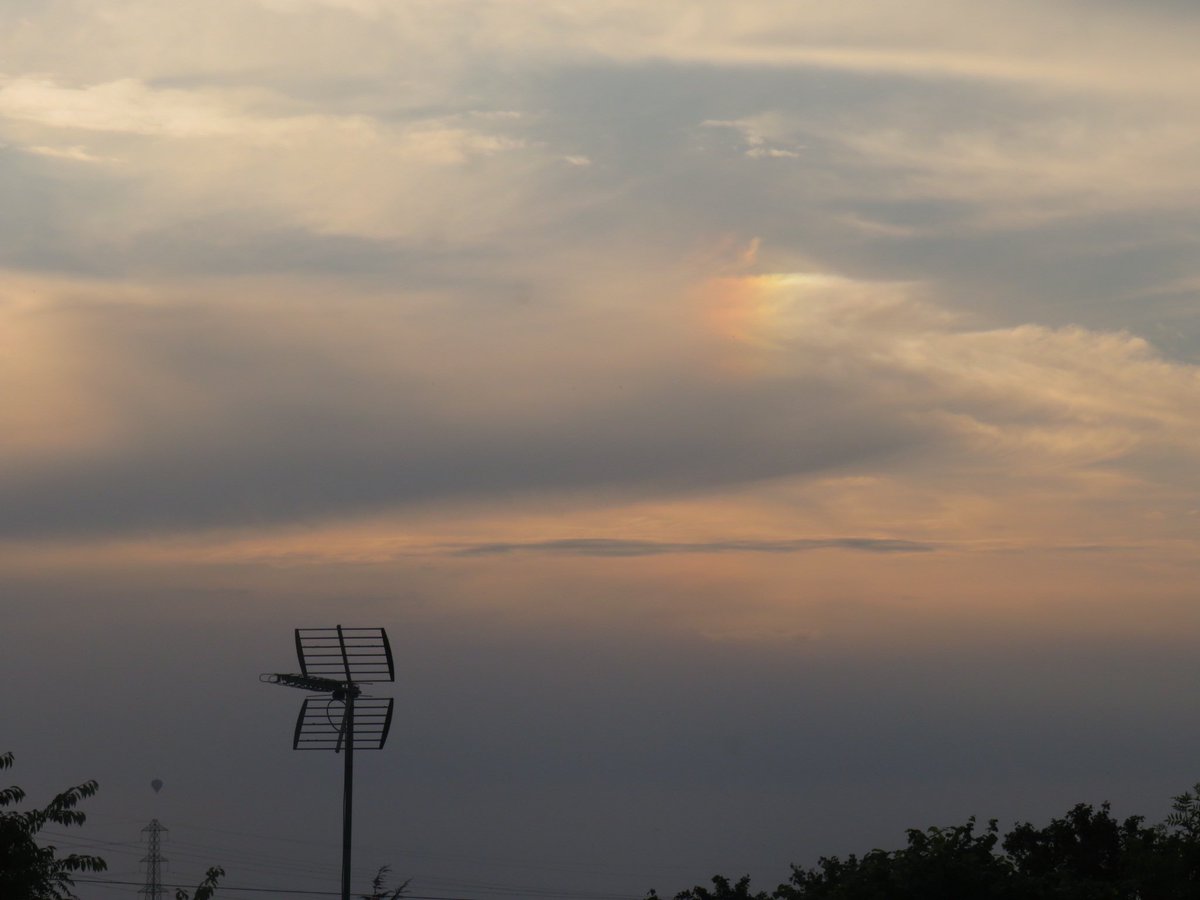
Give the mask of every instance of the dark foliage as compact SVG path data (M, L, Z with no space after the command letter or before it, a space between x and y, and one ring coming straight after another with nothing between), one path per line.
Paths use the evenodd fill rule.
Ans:
M65 826L82 825L87 816L76 808L79 802L94 795L99 786L93 779L59 794L44 808L24 811L0 809L0 900L79 900L73 891L74 883L72 873L105 871L108 865L101 857L82 854L58 855L54 845L41 846L38 842L39 833L49 823ZM183 890L176 891L176 900L211 900L224 871L218 867L209 868L205 878L191 895ZM27 795L19 786L0 789L0 808L13 806L23 801ZM0 769L10 768L14 761L13 753L0 754Z
M791 879L771 892L752 892L748 876L734 882L720 876L712 878L712 888L698 886L675 894L675 900L1182 900L1200 898L1200 784L1174 799L1172 814L1161 824L1148 827L1138 815L1118 822L1105 802L1098 809L1082 803L1040 829L1022 822L1002 837L994 819L980 832L973 817L963 825L907 831L907 846L891 851L876 849L861 856L822 857L814 868L792 867ZM657 900L652 890L646 900Z
M96 781L89 781L60 793L45 808L22 811L5 809L23 801L26 795L21 788L13 786L0 790L0 896L6 900L69 900L74 897L72 873L103 871L107 867L100 857L81 854L59 856L55 847L38 845L38 835L47 824L66 826L82 825L86 815L76 808L79 802L95 794L98 788ZM10 768L14 762L13 753L0 754L0 769Z
M405 881L395 888L388 888L386 884L391 867L386 865L379 868L372 881L371 893L359 895L361 900L398 900L407 893L411 879Z
M216 891L219 879L226 874L221 867L211 867L207 871L203 880L191 895L185 890L179 888L176 892L176 900L211 900Z

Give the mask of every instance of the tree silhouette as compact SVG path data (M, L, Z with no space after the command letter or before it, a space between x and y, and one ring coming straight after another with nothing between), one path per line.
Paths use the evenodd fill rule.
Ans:
M750 876L744 876L736 882L732 882L728 879L718 875L711 879L713 886L711 890L702 886L698 886L675 895L675 900L769 900L769 896L766 892L750 893ZM652 889L647 896L646 900L654 900L658 895Z
M75 900L71 873L104 871L107 867L105 861L97 856L78 854L59 856L54 846L40 846L37 839L40 832L49 823L65 826L82 825L86 818L85 814L76 808L79 802L94 795L99 787L96 781L88 781L59 793L45 808L26 810L0 810L0 896L7 900ZM22 802L27 795L20 787L11 786L0 791L0 808L9 807ZM0 769L10 769L14 762L13 753L0 754Z
M391 866L385 865L379 868L372 881L371 893L359 895L361 900L399 900L407 891L411 879L406 880L395 888L386 888L387 879ZM202 900L202 898L196 898L196 900Z
M101 857L85 854L59 856L54 845L39 846L38 834L49 823L65 826L82 825L87 817L77 806L80 801L95 795L99 784L93 779L59 793L45 808L22 811L0 809L0 900L77 900L72 873L105 871L108 865ZM182 889L176 891L176 900L211 900L219 880L225 873L219 866L208 869L204 879L192 894ZM0 789L0 808L13 806L25 800L26 792L17 786ZM7 752L0 755L0 769L12 768L15 755Z
M1098 808L1082 803L1040 829L1028 823L1019 823L1001 839L995 819L979 832L974 817L962 825L907 830L907 846L893 851L874 849L863 855L821 857L814 868L793 866L790 880L771 892L752 893L748 876L734 882L721 876L712 878L713 888L695 887L676 894L676 900L1195 900L1200 897L1200 789L1200 784L1173 799L1172 812L1160 825L1146 826L1141 816L1115 820L1107 802ZM646 900L657 900L652 890Z
M176 900L210 900L215 893L219 879L224 876L225 872L221 867L212 867L207 870L205 877L191 896L186 890L180 889L176 891Z

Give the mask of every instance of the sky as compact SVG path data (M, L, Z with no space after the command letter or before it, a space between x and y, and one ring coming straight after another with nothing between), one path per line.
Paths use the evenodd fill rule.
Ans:
M207 865L224 865L228 888L338 891L341 758L290 750L301 694L258 683L259 673L294 671L294 627L386 627L396 655L395 720L387 747L357 757L355 885L386 864L420 896L614 898L673 893L719 872L771 887L819 857L901 845L905 828L983 819L1043 822L1083 800L1158 818L1199 776L1200 727L1188 698L1199 674L1200 457L1200 8L1177 0L842 0L655 0L5 0L0 10L0 748L17 754L11 778L37 800L87 778L101 782L86 825L54 840L109 857L111 885L79 884L82 900L132 896L142 883L140 829L154 816L166 824L167 881L196 884Z

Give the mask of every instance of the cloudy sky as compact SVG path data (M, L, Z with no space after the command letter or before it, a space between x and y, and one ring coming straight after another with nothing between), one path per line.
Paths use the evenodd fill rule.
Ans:
M88 825L59 844L99 849L123 886L80 885L84 900L128 896L141 884L139 829L154 815L168 825L168 879L195 882L207 864L224 864L229 885L337 891L341 760L289 749L299 694L257 684L259 672L293 670L292 628L338 624L387 627L398 657L397 720L387 749L360 757L357 871L388 863L422 895L599 897L671 893L720 871L776 885L792 863L902 842L903 828L983 818L1044 820L1085 799L1156 817L1199 776L1200 723L1191 711L1200 623L1200 254L1200 10L1184 0L896 0L655 0L5 0L0 9L0 613L0 748L18 754L13 778L38 798L86 777L102 782Z

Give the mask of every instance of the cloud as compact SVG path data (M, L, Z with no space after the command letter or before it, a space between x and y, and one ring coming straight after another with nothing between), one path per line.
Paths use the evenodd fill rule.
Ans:
M202 220L233 219L259 234L297 232L409 243L475 245L519 235L583 237L644 222L652 233L689 236L701 226L734 227L779 240L790 233L808 263L847 268L803 245L834 222L844 242L955 235L965 226L1016 228L1072 217L1186 208L1196 130L1188 125L1196 64L1185 31L1159 10L1126 15L1118 6L1089 7L1086 38L1074 26L1080 11L1024 2L966 15L947 2L839 4L837 11L774 1L733 8L693 4L428 2L400 5L369 1L182 3L169 15L140 1L73 16L54 4L0 36L8 74L0 85L0 124L6 141L23 148L82 147L90 157L122 160L121 171L92 166L104 208L77 190L62 191L62 216L73 224L61 254L112 259L163 229L191 227L194 240L221 240L195 228ZM752 177L728 171L721 159L695 160L670 121L675 113L738 131L742 154L762 170ZM570 107L538 120L548 96L577 80L594 86L617 72L627 77L614 108L591 118L596 96L578 87ZM719 81L720 89L676 98L656 93L670 77ZM761 198L788 205L797 221L750 222L771 209ZM708 212L700 215L655 193L690 180L679 191ZM936 204L948 211L932 228L912 213ZM215 21L226 23L221 41L183 40L186 34L207 34ZM641 116L636 109L675 102L669 114Z
M609 334L559 318L553 309L497 310L471 325L433 304L424 312L402 297L339 301L336 313L318 296L249 302L247 298L204 304L123 299L51 303L38 312L44 330L40 353L56 355L86 334L77 358L81 376L70 381L102 424L104 442L79 456L39 460L0 479L6 510L0 527L10 534L118 528L151 529L278 521L509 492L574 490L685 491L728 482L838 467L901 448L915 439L909 428L886 416L861 414L855 397L834 384L788 379L758 385L712 377L683 345L674 358L639 359L644 333L625 333L625 319L613 319ZM573 367L558 369L556 345L576 348ZM625 355L630 361L629 380L613 380L612 366Z
M131 242L176 223L229 214L269 227L388 240L436 237L467 242L493 232L514 217L539 169L554 168L555 154L523 137L520 117L462 113L387 120L369 115L300 111L287 98L263 89L183 89L155 87L132 78L73 88L47 79L15 78L0 85L0 122L7 118L15 145L36 153L81 158L79 152L46 150L81 133L92 136L88 159L120 158L126 165L106 177L119 192L88 238L113 243ZM75 222L84 223L96 212L80 208Z
M1147 118L1135 113L1124 116L1110 112L1089 115L1048 113L1030 122L965 129L945 122L896 121L890 129L873 124L827 136L860 159L866 168L886 171L892 195L967 204L976 223L1012 227L1054 218L1094 216L1115 211L1185 208L1190 204L1188 191L1180 189L1190 181L1200 130L1179 121Z
M771 121L771 117L760 116L741 120L706 120L700 123L702 127L731 129L738 133L744 145L743 153L749 158L781 158L798 159L801 155L802 145L784 146L777 146L778 138L775 133L779 131L777 124Z
M407 161L435 165L458 165L477 155L485 156L525 147L524 140L503 134L482 132L474 124L511 118L503 115L456 115L409 120L392 130L381 120L367 116L279 112L288 106L287 99L260 89L177 89L154 87L134 78L76 87L64 86L48 79L16 78L0 83L0 117L62 131L89 131L173 139L237 139L248 144L286 149L290 145L333 133L348 149L363 149L372 142L391 143L396 154Z
M263 125L231 112L224 103L210 92L152 89L137 79L123 79L76 88L63 86L49 79L23 77L6 79L0 86L0 117L57 128L177 137L228 136L252 129L264 131Z
M94 155L88 152L83 145L73 145L65 147L41 146L30 146L23 149L33 154L77 162L94 163L117 162L114 158Z
M404 37L417 21L424 27L421 35L434 46L509 59L516 56L559 62L577 59L632 63L657 60L706 65L818 69L919 79L983 81L1071 91L1143 92L1167 82L1181 89L1196 66L1172 15L1130 12L1118 6L1054 7L1029 2L1007 3L1003 8L975 6L964 16L961 4L940 0L913 2L846 2L833 9L776 0L734 7L666 0L653 6L622 0L580 6L566 1L515 6L503 0L416 3L400 8L381 0L261 0L268 9L297 16L335 10ZM1142 60L1148 64L1117 71L1109 64L1113 57ZM1081 34L1076 21L1086 13L1090 27Z
M784 370L838 368L844 377L908 409L921 410L982 453L1016 454L1005 461L1007 466L1086 464L1130 458L1143 441L1172 446L1184 454L1200 440L1200 431L1187 410L1187 399L1200 385L1200 367L1162 360L1144 339L1121 333L1097 333L1079 327L1049 328L1030 324L1009 328L971 329L899 285L874 285L823 276L789 274L726 280L717 290L718 303L734 303L742 329L725 332L751 357Z
M756 109L735 119L705 119L699 127L736 133L741 153L746 157L804 159L803 182L810 197L873 232L902 238L938 232L947 237L964 229L1029 229L1067 220L1090 220L1155 211L1165 214L1191 211L1199 130L1172 103L1150 106L1135 100L1057 98L965 87L935 106L914 102L912 92L890 86L871 92L848 109L824 108L821 99ZM945 215L940 228L915 228L912 212L915 204L939 205ZM891 204L901 215L879 223L870 219Z
M1105 56L1120 36L1128 56L1188 72L1195 62L1164 18L1097 11L1091 39L1044 36L1073 18L1033 3L980 11L988 28L944 3L710 6L686 16L684 5L317 2L221 3L164 11L138 2L87 15L47 42L64 9L54 6L0 37L10 67L0 86L0 127L11 152L0 156L2 199L29 217L4 251L12 266L99 271L132 287L127 295L98 280L48 288L0 313L33 350L12 355L6 374L25 389L0 412L11 434L1 486L8 534L202 528L355 516L414 505L577 493L592 502L689 495L849 473L888 480L923 463L957 486L974 478L1045 479L1081 492L1180 471L1197 444L1186 409L1196 370L1160 357L1132 312L1126 330L1097 326L1084 289L1064 301L1054 284L1005 290L993 268L1022 278L1032 257L1062 260L1050 239L1043 256L995 243L964 248L964 231L1015 230L1040 246L1057 219L1185 213L1195 132L1178 113L1193 81L1175 80L1155 106L1141 100L1166 69L1138 69L1126 85ZM764 249L733 266L704 251L721 234L761 235ZM217 47L161 39L226 17L245 26ZM84 25L114 42L108 55L80 51ZM6 276L5 291L19 297L29 284ZM875 533L851 523L827 533ZM1155 279L1191 284L1182 270Z
M734 540L690 543L677 543L654 541L587 538L534 542L512 543L482 543L456 549L453 554L467 557L505 555L515 553L540 553L606 557L632 557L683 554L757 553L788 554L824 549L845 549L876 553L903 553L928 552L934 549L931 545L918 542L890 539L850 538L775 540Z
M1169 473L1178 492L1199 489L1185 464L1200 448L1191 404L1200 383L1197 367L1163 361L1143 339L1072 328L970 329L920 296L917 287L816 274L720 277L699 295L682 294L669 304L676 318L579 322L550 308L504 308L465 323L447 299L422 307L418 297L342 298L334 313L321 291L200 304L154 299L33 300L4 314L11 323L37 322L30 360L61 357L71 345L76 371L17 369L24 396L49 398L49 408L9 404L9 425L31 441L24 452L9 451L0 487L0 531L14 537L162 532L252 524L287 524L448 502L492 504L503 497L576 496L584 504L749 489L759 483L851 473L883 476L932 465L945 488L987 477L1012 485L1046 479L1070 491L1126 492ZM788 551L820 546L781 535L778 545L685 539L656 546L679 554L701 546ZM534 542L477 542L494 553L531 543L544 551L639 552L652 544L557 544ZM62 429L39 436L27 426L35 410ZM658 357L643 356L643 342L652 334ZM564 368L557 347L575 348ZM678 314L694 317L682 331Z

